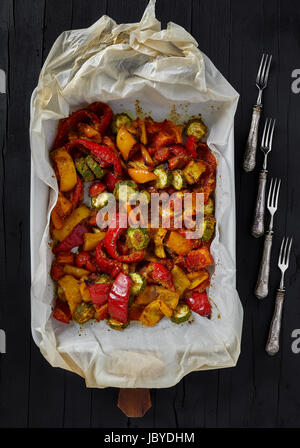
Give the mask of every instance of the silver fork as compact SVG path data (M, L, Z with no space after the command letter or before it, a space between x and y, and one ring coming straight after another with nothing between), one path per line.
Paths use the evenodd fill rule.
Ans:
M255 209L254 217L251 234L255 237L261 237L264 233L264 222L265 200L265 193L267 177L267 158L272 148L272 144L275 125L277 119L266 118L261 144L261 149L264 154L264 158L263 167L259 175L259 181L258 190Z
M267 207L270 213L270 220L269 229L266 233L265 237L263 253L257 282L254 293L257 298L261 299L265 298L268 294L269 273L270 269L270 262L272 245L273 233L273 225L275 212L277 211L279 192L280 190L281 180L275 179L276 180L271 179L268 195L267 203Z
M256 103L254 107L253 106L253 111L250 129L246 145L246 148L244 158L243 167L246 172L250 172L254 169L256 161L256 154L258 134L259 123L262 107L262 91L266 88L268 79L272 56L273 55L263 54L258 71L256 79L256 86L259 91Z
M292 243L293 238L285 237L282 240L278 261L278 266L281 271L281 279L279 288L277 291L274 314L271 323L269 333L266 346L266 352L270 355L275 355L279 351L280 341L280 335L282 316L284 297L285 292L284 283L284 275L289 265L289 261Z

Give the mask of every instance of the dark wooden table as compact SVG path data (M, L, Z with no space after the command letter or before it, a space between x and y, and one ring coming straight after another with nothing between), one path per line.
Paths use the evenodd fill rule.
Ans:
M83 380L74 374L53 368L46 362L32 340L30 326L30 256L29 233L30 150L28 137L29 117L29 101L43 63L56 37L64 30L88 27L105 13L120 23L139 21L147 3L144 0L0 0L0 68L7 73L7 94L0 94L1 183L0 188L1 218L0 223L1 290L0 295L0 327L7 332L7 353L0 357L0 427L265 427L300 427L300 356L291 352L292 331L300 327L300 275L299 233L300 203L298 196L300 181L300 96L291 92L291 72L300 66L300 6L298 0L157 0L156 12L164 27L168 21L176 22L190 31L204 51L241 95L235 123L237 225L237 286L245 312L241 355L236 368L193 373L184 378L176 387L151 391L153 406L143 419L127 419L116 406L118 389L91 390L86 388ZM283 179L279 211L276 217L277 233L273 248L270 296L260 304L253 293L263 241L253 239L249 232L256 193L258 170L248 175L241 170L244 146L249 128L252 106L257 98L254 82L259 61L263 51L272 53L274 58L269 85L264 97L264 114L279 119L269 167L270 173ZM284 316L281 352L274 358L267 357L264 347L274 304L274 295L279 277L275 257L278 253L279 239L286 232L295 236L290 269L286 279L288 290Z

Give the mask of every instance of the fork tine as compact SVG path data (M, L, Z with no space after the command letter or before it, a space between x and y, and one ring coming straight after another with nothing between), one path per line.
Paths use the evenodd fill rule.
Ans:
M259 84L260 80L261 74L263 63L265 56L265 54L263 54L261 60L259 68L256 79L256 84Z
M260 76L259 83L262 85L264 77L264 75L266 68L268 60L268 56L267 54L263 55L265 56L261 72Z
M266 130L268 126L268 124L269 118L266 118L264 128L262 139L261 146L264 147L265 145L265 140Z
M273 119L272 127L271 129L270 138L268 146L271 151L272 148L272 144L274 131L276 122L276 119Z
M286 237L285 242L283 254L282 264L285 264L286 257L287 253L287 249L289 241L289 239L290 238Z
M280 250L278 260L278 264L279 266L282 262L282 259L283 249L285 241L285 237L284 236L281 243Z
M269 59L266 70L265 71L263 83L263 85L266 85L268 80L269 72L272 59L272 54L271 56L270 54Z
M268 120L268 126L266 134L264 147L267 147L268 148L269 137L269 133L271 128L272 120L270 117Z
M274 202L275 194L277 186L277 178L275 178L274 185L272 192L271 202L271 206L274 207Z
M274 206L277 210L278 203L278 200L279 194L281 183L281 179L279 179L277 187L276 197L275 198Z
M271 201L270 198L271 200L271 195L273 183L273 179L272 177L271 182L269 188L267 203L267 207L271 207L272 205Z
M289 261L291 249L293 238L290 238L290 241L288 249L287 257L285 261L285 263L287 266L288 268L289 262Z

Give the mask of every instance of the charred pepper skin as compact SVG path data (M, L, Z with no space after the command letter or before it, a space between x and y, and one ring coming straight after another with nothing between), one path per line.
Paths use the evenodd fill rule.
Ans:
M101 122L95 113L86 109L80 109L72 114L67 118L61 120L58 126L58 130L57 135L53 144L53 149L60 147L64 145L68 142L68 133L73 129L80 123L90 123L97 128L101 126Z
M171 291L175 291L175 289L171 272L162 264L158 262L150 262L146 269L150 276L153 280L154 281L171 290Z
M104 163L105 166L109 165L113 165L115 175L120 176L122 175L122 166L118 156L112 149L107 146L83 139L75 139L68 145L69 148L80 145L87 149L100 163Z
M121 217L117 216L116 220L113 221L107 231L104 239L104 243L107 253L114 259L123 263L136 263L143 260L146 254L145 250L138 250L127 255L123 255L119 254L117 247L117 242L120 237L126 230L128 226L128 222L126 228L120 226L120 218Z
M74 247L82 245L84 241L83 240L83 234L89 231L88 227L84 224L78 224L68 236L62 241L59 244L54 247L53 252L55 254L62 252L70 251Z
M101 133L103 135L106 131L110 125L113 117L113 112L111 108L105 103L101 102L94 102L86 108L97 116L100 123L99 124L97 128L97 131Z
M113 279L122 269L122 263L115 260L108 259L103 249L104 245L104 240L103 240L98 243L98 244L96 248L95 254L97 265L98 263L99 270L105 273L110 275Z
M83 190L83 185L81 180L79 176L77 174L77 183L74 189L71 194L71 198L72 206L73 210L77 207L80 201L81 194Z

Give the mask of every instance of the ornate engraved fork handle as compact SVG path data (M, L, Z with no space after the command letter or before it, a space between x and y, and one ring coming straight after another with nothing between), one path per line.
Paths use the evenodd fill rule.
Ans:
M254 237L261 237L264 233L264 222L265 200L265 196L267 176L267 171L263 169L260 173L259 178L258 192L256 202L255 212L254 215L254 219L251 232Z
M280 341L280 335L282 316L285 289L278 289L276 297L274 314L272 319L268 338L266 346L266 351L270 356L275 355L279 351Z
M255 296L260 299L265 298L268 294L268 289L269 277L270 267L271 249L272 247L273 231L266 233L264 244L263 254L262 258L256 286L255 291Z
M259 123L262 107L262 105L254 105L253 110L251 124L246 146L244 158L243 167L246 172L250 172L254 169L256 162L256 155L257 147L258 133Z

